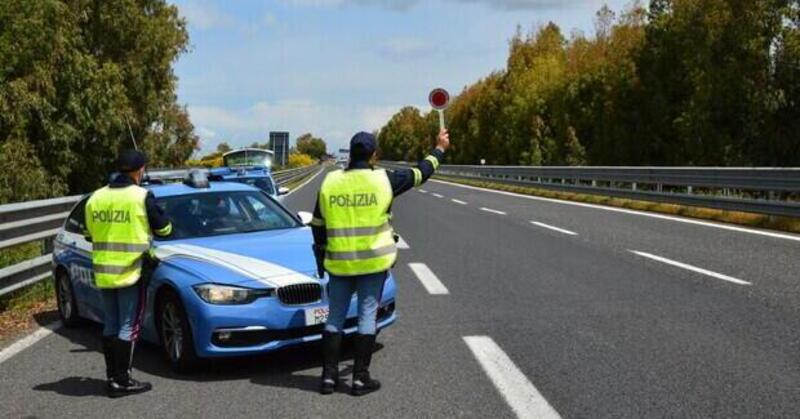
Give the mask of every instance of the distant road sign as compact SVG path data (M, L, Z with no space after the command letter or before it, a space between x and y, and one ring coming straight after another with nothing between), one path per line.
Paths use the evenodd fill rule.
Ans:
M447 108L449 104L450 99L450 95L446 90L441 88L437 88L432 91L429 96L429 101L434 110L441 111Z

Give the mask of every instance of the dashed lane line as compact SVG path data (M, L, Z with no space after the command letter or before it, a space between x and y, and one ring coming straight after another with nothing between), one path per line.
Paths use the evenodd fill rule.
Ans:
M456 199L451 199L451 202L462 205L466 205L468 204L467 202Z
M547 229L558 232L568 235L574 236L578 234L577 233L564 229L543 223L535 221L531 221L531 224Z
M741 285L752 285L751 283L743 280L722 274L673 260L641 251L629 250L631 252L640 256L663 263L684 269L726 281Z
M481 207L480 210L486 212L501 215L507 215L507 213L505 212L489 208L483 207Z
M567 201L527 195L511 192L482 188L450 182L430 179L431 182L439 183L461 188L502 195L537 201L588 208L606 211L640 216L683 223L708 227L737 232L757 235L800 242L800 235L785 234L763 230L754 229L718 223L708 222L695 219L684 218L655 213L579 202Z
M475 357L498 391L507 402L518 418L523 419L533 418L542 419L559 419L560 415L548 402L525 375L520 371L504 351L489 336L467 336L463 339Z
M399 249L406 250L410 249L410 247L408 243L404 240L402 236L399 236L397 244L397 248Z
M418 193L419 192L424 194L429 192L428 191L423 189L418 189Z
M409 263L409 267L429 293L433 295L445 295L449 294L449 290L446 287L431 270L425 263Z
M440 194L436 193L432 193L431 195L437 198L444 198L444 196Z

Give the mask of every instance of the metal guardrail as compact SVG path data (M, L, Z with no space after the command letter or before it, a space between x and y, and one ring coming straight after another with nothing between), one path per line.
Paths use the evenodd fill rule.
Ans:
M800 202L789 198L800 195L800 168L639 167L550 167L441 165L436 174L461 179L484 181L562 191L701 207L723 210L747 212L779 216L800 217ZM382 166L390 168L409 167L407 162L381 162Z
M80 195L0 205L0 251L27 243L45 241L44 254L4 268L0 268L0 296L40 281L51 276L52 246L52 240L59 230L75 204L81 199ZM279 185L308 175L318 169L318 164L295 169L273 172L273 177Z
M300 178L312 173L320 168L317 164L303 167L275 172L272 174L275 181L279 184L284 184L296 179Z

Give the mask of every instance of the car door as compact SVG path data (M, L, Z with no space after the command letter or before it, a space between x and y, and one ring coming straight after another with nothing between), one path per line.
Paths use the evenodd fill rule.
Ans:
M85 219L85 208L88 197L86 197L75 206L67 219L63 229L56 238L56 244L61 250L61 259L68 270L72 281L74 293L81 312L84 316L95 319L101 319L102 307L99 290L94 286L91 257L92 246L84 235L86 230Z

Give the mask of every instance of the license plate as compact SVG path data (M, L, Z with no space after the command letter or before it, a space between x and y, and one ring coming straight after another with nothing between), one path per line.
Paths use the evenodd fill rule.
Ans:
M312 326L325 323L327 320L329 312L329 307L317 307L315 308L309 308L305 310L306 326Z

